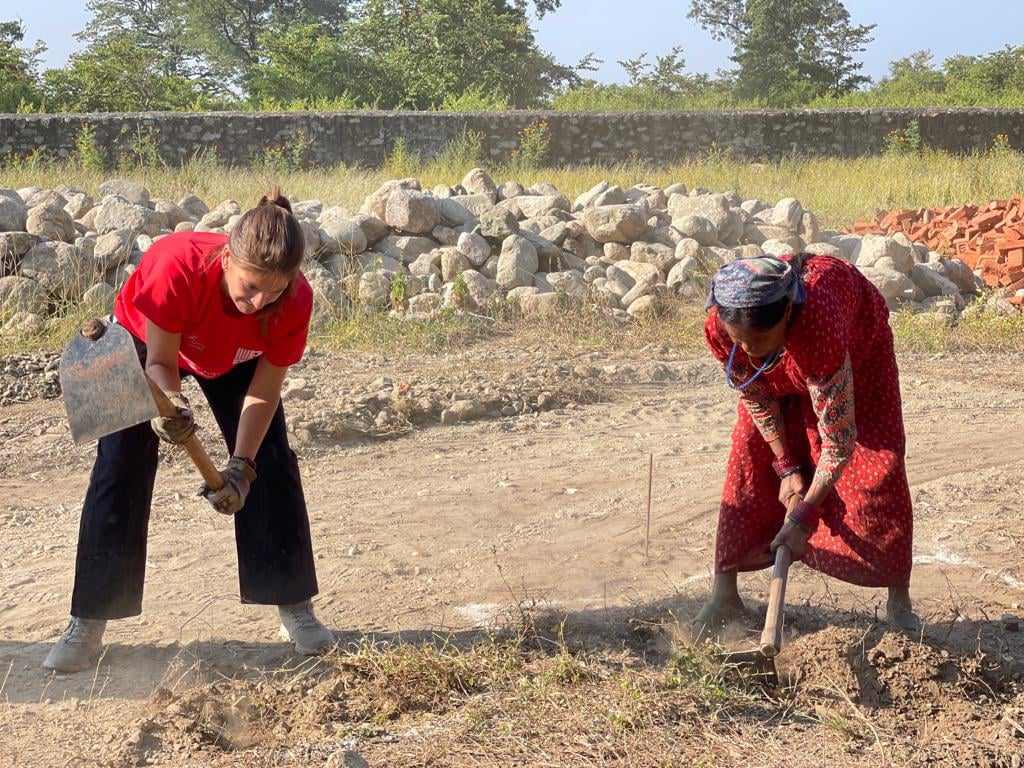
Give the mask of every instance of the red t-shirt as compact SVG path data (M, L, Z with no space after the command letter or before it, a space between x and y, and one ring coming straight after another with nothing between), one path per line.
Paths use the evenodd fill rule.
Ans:
M275 311L263 317L241 314L222 289L223 267L217 250L229 240L224 234L183 232L170 235L153 244L122 288L115 303L114 313L117 321L145 343L147 318L166 332L182 334L178 363L184 369L205 378L215 378L228 372L233 366L263 355L271 365L285 367L298 362L304 353L313 303L312 288L301 273L294 280L290 291L281 298Z

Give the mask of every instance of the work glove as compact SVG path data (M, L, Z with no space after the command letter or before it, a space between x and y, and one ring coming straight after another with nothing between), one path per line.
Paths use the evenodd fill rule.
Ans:
M157 416L151 420L151 426L154 432L164 441L175 445L180 445L186 442L196 431L196 424L188 401L181 392L164 392L167 397L177 410L177 415L170 417Z
M256 480L257 474L252 461L239 457L231 457L226 467L221 472L225 485L220 489L215 491L206 486L200 492L219 513L227 515L234 515L241 509L244 504L252 483Z

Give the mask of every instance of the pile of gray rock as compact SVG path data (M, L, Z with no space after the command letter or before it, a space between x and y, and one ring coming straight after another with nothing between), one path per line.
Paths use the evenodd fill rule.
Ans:
M420 319L449 307L479 313L510 304L529 317L555 314L570 302L588 302L621 321L652 314L669 296L702 302L709 277L721 266L736 259L803 251L833 255L853 263L876 284L893 308L936 311L955 318L981 289L980 280L961 262L935 253L902 237L858 236L822 229L817 216L791 197L774 203L674 184L665 188L644 184L624 188L604 181L572 200L549 183L525 188L514 180L498 185L484 169L472 169L457 186L424 190L415 178L388 181L368 197L357 212L311 199L293 205L306 235L307 255L304 270L316 292L318 318L353 311L385 311ZM115 178L99 186L96 196L74 188L0 190L0 314L5 332L26 334L46 329L47 318L68 304L84 302L100 311L109 310L118 289L153 242L177 230L230 232L244 209L233 199L210 206L193 194L176 201L154 198L138 183Z

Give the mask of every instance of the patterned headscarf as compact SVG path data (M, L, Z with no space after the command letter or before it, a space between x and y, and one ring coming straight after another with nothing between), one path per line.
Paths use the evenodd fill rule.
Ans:
M721 268L712 279L707 301L706 309L716 306L737 309L744 309L770 305L788 296L793 303L802 303L804 299L804 287L798 268L790 261L771 256L737 260Z

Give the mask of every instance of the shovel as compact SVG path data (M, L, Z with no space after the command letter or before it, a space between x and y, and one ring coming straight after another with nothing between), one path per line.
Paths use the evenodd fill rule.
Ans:
M65 407L74 443L82 444L150 420L156 416L173 417L178 410L142 369L132 335L120 325L95 319L87 322L66 347L60 360L59 375ZM183 445L209 489L218 490L224 486L224 480L196 436L192 435Z

